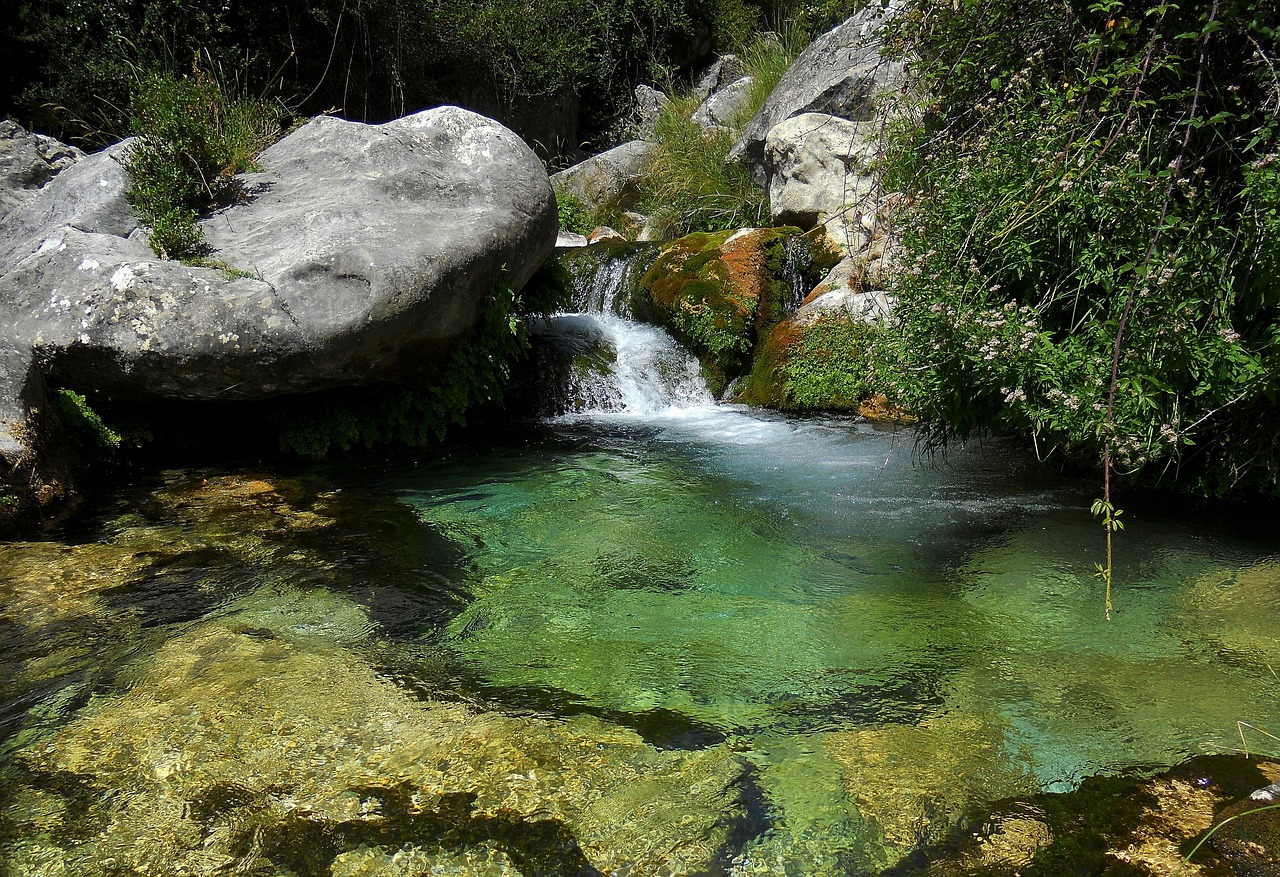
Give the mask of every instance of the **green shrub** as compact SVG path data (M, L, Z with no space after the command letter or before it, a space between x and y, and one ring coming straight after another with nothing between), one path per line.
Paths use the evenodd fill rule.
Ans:
M559 227L563 231L586 235L595 228L592 216L584 204L577 198L570 194L557 191L556 196Z
M160 257L186 260L197 259L208 253L196 222L198 215L217 205L227 203L239 192L235 175L251 168L254 157L280 135L282 115L278 107L251 99L230 97L214 78L198 69L182 79L152 74L141 78L133 102L133 126L139 140L122 163L133 180L126 197L144 224L151 227L151 246Z
M1274 72L1264 59L1274 57L1280 13L1260 3L1216 6L1152 4L1141 15L1105 1L1078 8L1046 0L943 5L913 3L897 34L903 46L919 53L933 100L920 124L903 128L886 162L889 186L907 191L911 207L897 217L905 245L898 288L902 334L879 350L885 362L898 367L895 389L901 402L922 416L931 441L986 428L1029 435L1041 452L1102 460L1103 465L1144 481L1173 480L1203 493L1280 488L1280 341L1278 267L1280 239ZM999 32L999 41L973 38Z

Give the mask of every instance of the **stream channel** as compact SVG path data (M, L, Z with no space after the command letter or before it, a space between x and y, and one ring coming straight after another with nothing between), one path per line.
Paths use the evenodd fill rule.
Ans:
M480 439L383 461L296 470L197 469L149 473L54 539L0 544L0 874L551 874L873 874L942 835L967 811L999 799L1070 790L1092 775L1162 770L1195 755L1239 748L1238 720L1280 734L1280 570L1274 517L1183 512L1158 502L1136 504L1117 543L1117 613L1108 623L1096 569L1104 539L1087 511L1096 486L1055 476L1012 445L974 442L933 461L914 456L912 436L847 420L789 419L712 401L693 362L660 330L631 322L613 293L626 269L616 264L595 277L590 314L557 316L543 332L609 342L617 361L573 376L558 414Z

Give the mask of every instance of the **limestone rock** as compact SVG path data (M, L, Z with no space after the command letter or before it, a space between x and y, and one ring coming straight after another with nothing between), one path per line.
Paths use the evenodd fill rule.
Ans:
M670 104L670 98L663 92L650 86L642 84L636 87L634 92L635 104L633 115L635 126L639 139L650 139L659 116L664 108Z
M804 301L792 319L801 324L810 324L823 316L832 315L842 316L871 324L885 324L891 319L896 302L895 298L882 290L865 288L860 280L866 265L856 258L846 258L833 268L827 276Z
M693 94L697 96L700 103L706 100L713 93L733 82L747 76L747 69L735 54L727 54L716 59L696 78L693 89Z
M854 123L827 114L807 113L781 122L768 133L765 148L765 166L768 177L771 209L775 222L811 229L821 223L829 225L828 233L850 251L858 250L868 236L860 220L865 213L874 214L879 182L874 170L874 163L881 153L876 123Z
M588 245L588 239L583 235L578 233L561 230L558 234L555 245L557 249L584 247Z
M645 141L635 140L621 145L577 164L552 176L551 181L557 192L571 195L583 203L590 212L605 206L628 206L636 197L638 183L655 146Z
M554 249L557 210L542 163L516 135L491 120L455 107L440 107L377 126L319 116L260 155L261 172L245 176L248 198L201 222L215 257L234 271L190 267L156 258L142 239L123 196L127 181L118 160L128 141L72 164L9 214L0 237L0 311L14 355L3 357L2 425L11 446L22 427L23 356L38 363L39 372L69 386L122 398L248 399L384 380L412 379L467 333L485 299L498 287L520 288Z
M627 241L625 236L613 228L606 226L599 226L586 236L587 245L608 242L622 243Z
M84 157L83 151L47 136L28 132L12 120L4 119L0 121L0 216L32 194L56 175Z
M896 0L888 4L872 3L842 24L813 42L789 68L762 107L744 129L729 155L730 159L741 161L759 171L764 160L765 140L770 130L786 119L799 114L813 112L829 114L851 121L870 121L881 115L884 96L902 88L905 81L905 65L882 57L877 33L888 17L896 12L899 5Z
M691 116L692 120L705 130L732 127L736 117L743 113L748 103L751 89L755 81L753 77L744 76L714 91L708 96Z

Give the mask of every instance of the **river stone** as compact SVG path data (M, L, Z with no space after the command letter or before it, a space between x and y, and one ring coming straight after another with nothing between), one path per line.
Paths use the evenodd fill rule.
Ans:
M215 257L235 271L191 267L155 258L139 233L123 196L127 181L119 163L127 142L75 163L10 213L0 237L0 312L8 329L6 343L20 354L5 356L0 430L10 454L22 442L21 353L36 357L41 371L64 385L121 398L250 399L386 380L414 380L467 334L486 298L502 287L520 288L553 250L557 226L554 197L541 163L518 137L492 120L455 107L440 107L377 126L318 116L259 156L260 172L244 176L248 197L201 222Z
M557 193L577 198L591 213L605 207L628 206L638 195L637 186L643 175L645 167L655 148L655 144L635 139L552 175L551 181Z
M776 125L793 116L810 112L825 113L852 121L871 121L881 114L883 96L902 89L907 71L902 63L882 57L877 30L900 8L899 0L886 4L873 2L839 26L815 40L790 66L764 104L743 130L729 155L729 159L741 161L751 167L762 177L766 136Z

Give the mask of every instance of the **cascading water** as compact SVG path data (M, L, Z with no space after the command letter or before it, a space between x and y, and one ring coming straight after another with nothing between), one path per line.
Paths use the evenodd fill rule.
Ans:
M552 381L560 385L550 391L543 412L558 415L620 415L645 418L704 408L715 404L700 373L698 361L661 328L633 320L630 292L638 272L644 271L643 252L627 251L607 255L593 271L583 273L574 303L577 312L557 314L535 331L555 353L546 358L559 363Z

